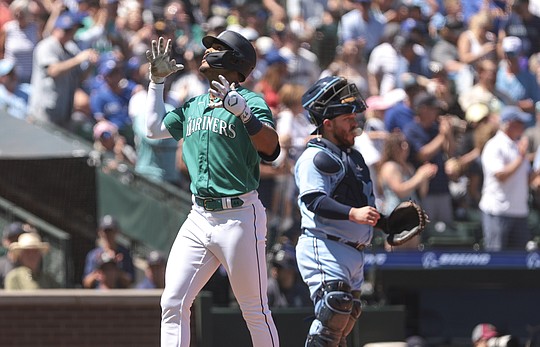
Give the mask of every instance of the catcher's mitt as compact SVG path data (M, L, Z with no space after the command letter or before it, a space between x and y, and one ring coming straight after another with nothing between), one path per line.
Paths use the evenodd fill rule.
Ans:
M423 232L429 219L426 213L416 202L410 200L408 201L402 202L387 216L381 218L376 226L382 229L386 233L388 234L387 241L390 245L395 246L401 245L415 236Z

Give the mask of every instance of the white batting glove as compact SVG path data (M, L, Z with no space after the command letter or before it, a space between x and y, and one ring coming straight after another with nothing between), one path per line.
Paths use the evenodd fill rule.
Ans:
M212 81L212 88L208 89L212 100L209 105L210 107L215 108L222 107L241 119L243 123L247 123L251 119L252 115L251 111L247 105L245 98L238 93L234 81L231 85L223 75L219 75L220 82L216 81Z
M163 37L159 37L158 41L152 40L151 45L152 49L146 51L146 57L150 64L150 80L155 83L163 83L166 77L185 68L182 64L176 64L175 59L170 59L170 55L172 48L172 43L169 38L165 47L165 40Z

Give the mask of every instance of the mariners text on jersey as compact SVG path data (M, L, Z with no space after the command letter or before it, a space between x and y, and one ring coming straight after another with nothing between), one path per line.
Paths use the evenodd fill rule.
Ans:
M185 137L189 137L194 133L200 131L209 131L232 138L236 137L235 125L218 118L216 118L210 115L205 115L205 116L194 118L189 118L187 125L186 133Z

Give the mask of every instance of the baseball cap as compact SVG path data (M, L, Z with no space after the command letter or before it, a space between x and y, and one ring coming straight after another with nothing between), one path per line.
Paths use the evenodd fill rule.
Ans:
M486 340L497 336L499 334L498 333L495 327L491 324L485 323L481 323L476 326L473 330L472 335L472 342L475 343L480 340L482 339Z
M278 268L288 269L292 269L296 268L296 257L294 249L290 244L286 244L276 243L272 248L269 254L270 260L272 265Z
M288 59L281 55L278 50L272 50L266 54L265 59L267 63L269 66L278 63L285 63L285 65L288 61Z
M117 127L111 122L104 120L98 122L98 123L94 125L93 132L94 139L97 140L103 137L104 138L110 137L116 135L118 131Z
M211 17L207 20L207 21L203 26L206 30L207 31L212 31L218 29L225 29L227 26L227 19L224 17L219 15L215 15Z
M103 76L107 76L113 71L119 67L121 66L119 62L114 59L110 59L101 63L98 68L98 73Z
M97 253L96 258L97 256L96 263L97 267L100 268L104 267L107 264L116 264L116 260L115 257L108 252L104 251L102 251Z
M501 123L504 123L512 121L519 121L526 124L532 121L532 116L528 113L522 111L519 107L515 106L505 106L501 111L500 115L500 119Z
M76 13L69 11L64 11L64 12L60 14L55 23L55 28L64 29L62 30L67 30L71 29L75 27L81 27L82 25L82 20L84 19L84 15L80 14L81 13Z
M101 219L99 223L99 229L103 230L112 229L118 230L119 229L119 225L117 221L113 216L109 215L104 215Z
M153 251L148 254L147 259L146 259L149 266L165 264L165 257L158 251Z
M413 105L415 109L417 109L422 106L435 107L439 108L441 105L438 99L433 95L429 93L425 92L420 93L414 97Z
M23 223L19 222L13 222L13 223L6 225L3 230L3 238L11 240L12 242L17 241L18 237L22 234L26 232L23 227Z
M502 39L502 48L505 53L516 54L520 53L522 49L522 42L520 38L515 36L508 36Z
M14 69L15 65L13 61L8 59L1 59L0 62L0 77L2 77L8 75Z
M465 113L465 120L471 123L475 123L480 121L489 115L490 111L488 106L486 104L480 103L475 103L468 107Z

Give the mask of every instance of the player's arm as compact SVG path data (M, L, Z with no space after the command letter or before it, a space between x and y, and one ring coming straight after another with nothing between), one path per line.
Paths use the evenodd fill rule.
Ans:
M166 112L164 100L164 83L159 84L152 82L150 82L147 95L145 115L146 129L146 137L154 139L169 138L171 135L165 126L162 120Z
M254 146L261 156L262 159L266 161L272 161L276 159L279 155L280 151L279 138L277 133L274 128L269 125L262 123L263 125L260 131L253 135L249 135Z
M146 52L146 56L149 63L150 77L150 81L147 97L146 112L145 110L146 117L147 137L156 139L172 137L162 121L163 117L166 113L164 99L164 82L166 77L183 69L185 67L181 64L176 64L175 60L170 58L170 53L172 50L172 44L170 39L165 43L164 37L159 37L158 41L152 39L152 49Z
M231 84L223 75L219 75L220 81L212 81L212 88L208 89L213 101L217 99L208 105L213 108L222 107L240 119L245 127L255 148L260 154L262 159L268 161L273 161L278 157L280 152L279 139L277 132L273 128L256 117L253 113L244 97L238 93L234 82Z
M359 224L366 224L375 225L378 220L379 220L380 216L379 212L372 206L366 206L359 208L355 208L341 203L321 192L315 192L313 193L307 194L301 197L301 201L306 205L307 209L319 216L326 218L340 220L349 220Z

